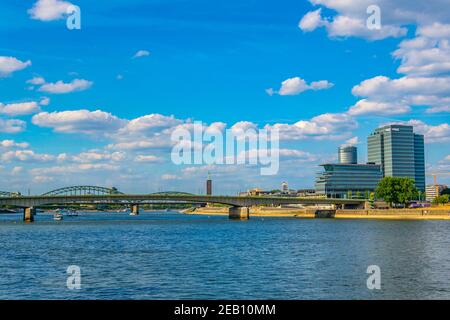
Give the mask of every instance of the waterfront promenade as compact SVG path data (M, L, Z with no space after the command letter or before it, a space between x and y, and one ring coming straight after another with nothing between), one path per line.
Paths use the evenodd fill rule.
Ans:
M440 206L438 207L411 209L351 209L347 210L319 209L281 208L259 207L251 207L248 215L256 217L282 217L305 218L323 218L346 219L383 219L406 220L450 220L450 206ZM185 210L185 213L203 215L228 215L228 208L208 207Z

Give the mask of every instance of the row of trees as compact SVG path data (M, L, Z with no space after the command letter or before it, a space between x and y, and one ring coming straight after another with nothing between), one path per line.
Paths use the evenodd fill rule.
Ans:
M392 207L393 204L401 204L405 206L412 200L420 199L423 195L415 186L414 180L410 178L402 177L384 177L379 183L375 191L377 196L378 197L383 199ZM433 202L435 204L445 204L449 202L449 193L444 194L436 197Z

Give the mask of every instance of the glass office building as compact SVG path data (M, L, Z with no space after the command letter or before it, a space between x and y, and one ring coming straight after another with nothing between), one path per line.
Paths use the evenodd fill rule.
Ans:
M416 187L423 192L425 191L425 172L424 149L424 136L413 132L413 127L405 125L389 125L376 129L368 138L368 162L380 165L383 177L408 177L414 179Z
M323 164L324 172L322 172L317 176L315 188L317 194L327 195L327 197L338 198L345 198L354 197L360 194L361 197L366 197L376 189L378 183L382 177L381 169L380 165L374 164L346 164L341 163L337 164Z
M357 164L357 148L354 146L342 146L338 148L338 159L339 163L344 164Z

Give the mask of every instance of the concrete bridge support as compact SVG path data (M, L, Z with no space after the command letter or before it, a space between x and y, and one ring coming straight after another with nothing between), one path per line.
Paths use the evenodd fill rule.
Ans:
M245 220L249 219L249 208L247 207L238 207L234 206L229 208L229 219L234 219Z
M29 208L24 208L23 215L23 221L26 222L33 222L34 220L34 216L36 213L36 209L32 207L27 207Z
M139 205L135 204L131 206L131 215L139 215Z

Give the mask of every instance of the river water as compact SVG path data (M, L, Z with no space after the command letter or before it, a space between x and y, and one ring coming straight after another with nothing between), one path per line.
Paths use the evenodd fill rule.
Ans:
M78 217L65 217L63 221L53 221L52 215L38 214L33 224L21 223L21 214L0 215L0 299L317 299L429 299L450 298L450 221L405 221L263 218L253 217L247 221L231 221L225 216L203 216L185 215L173 212L144 212L137 216L130 216L124 213L80 213ZM368 290L366 280L370 275L365 272L370 265L380 266L381 289ZM69 289L66 283L68 278L67 267L74 264L80 268L81 289Z

